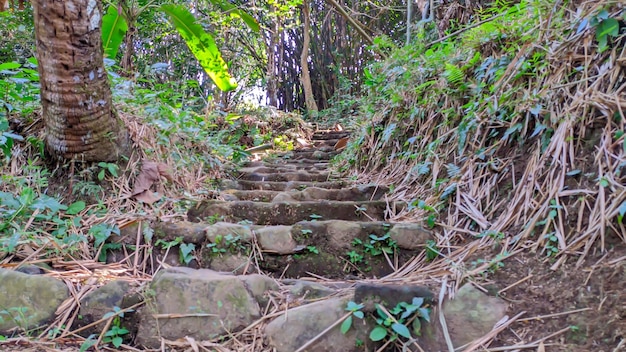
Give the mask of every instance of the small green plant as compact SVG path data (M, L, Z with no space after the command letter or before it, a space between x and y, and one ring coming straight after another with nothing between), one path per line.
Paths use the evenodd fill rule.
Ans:
M321 219L322 217L321 215L315 214L311 214L310 216L309 214L309 219L310 217L311 221L315 221Z
M99 249L98 260L102 262L106 262L106 254L108 250L118 249L122 247L120 243L106 242L112 235L120 235L120 230L116 225L112 225L104 223L94 225L90 228L88 233L94 238L94 247Z
M247 252L249 249L243 244L241 240L241 236L237 235L228 234L226 235L217 235L214 242L207 244L206 247L210 249L212 254L216 255L220 255L229 252L235 254L241 252Z
M312 234L312 230L308 229L302 229L301 231L301 235L302 234L304 238L310 238L308 237Z
M388 311L378 303L376 306L376 327L370 333L369 338L373 341L380 341L386 338L393 342L400 337L411 339L412 337L411 331L415 336L421 336L421 318L430 323L430 309L425 306L425 299L422 297L414 297L411 303L403 302L398 303L394 308ZM411 329L406 325L410 324Z
M359 253L354 250L347 252L348 257L350 262L354 264L358 264L364 261L364 256L360 253Z
M620 27L619 20L615 18L609 17L609 12L604 8L599 14L591 18L590 24L596 31L596 39L598 42L598 49L600 53L608 49L608 40L611 38L615 38L619 37L620 33ZM586 19L579 27L579 32L586 27Z
M0 323L5 323L5 316L9 320L13 321L14 324L24 330L28 329L29 322L34 316L27 316L26 314L29 308L25 307L11 307L11 308L0 310Z
M306 247L307 249L310 253L319 254L319 251L316 246L315 246L310 245Z
M155 246L158 246L165 250L166 250L177 245L181 244L183 240L183 237L176 237L174 240L168 241L162 239L158 239L155 243Z
M416 208L419 209L427 211L426 222L427 227L432 229L435 226L435 222L437 217L437 210L433 207L429 205L423 200L413 199L408 205L406 209L410 211Z
M346 334L352 326L353 320L353 316L363 320L364 314L362 310L364 306L363 304L358 304L352 301L349 301L345 310L350 312L351 314L345 319L341 325L340 330L342 334Z
M384 253L389 254L393 254L397 247L397 243L391 238L389 234L386 234L382 236L377 236L374 234L369 234L369 241L364 243L363 244L366 253L368 253L373 256L378 256Z
M210 224L214 224L216 223L224 220L224 216L218 214L214 214L206 218L206 222Z
M426 243L426 260L430 262L439 256L439 249L437 246L437 242L432 239L428 239Z
M110 175L111 175L116 178L118 177L118 172L119 168L118 165L117 165L113 163L99 162L98 165L100 167L100 171L98 172L98 176L97 176L100 181L104 180L107 170Z
M107 312L102 318L107 319L113 317L112 323L110 329L104 334L104 338L102 340L103 343L111 343L114 347L119 348L123 342L124 336L129 334L129 330L126 329L121 326L121 320L124 316L125 311L120 309L119 307L115 306L112 312ZM127 310L128 313L133 310Z
M181 243L179 247L179 256L180 262L188 265L195 257L192 252L195 250L195 244L191 243L187 244L188 243Z

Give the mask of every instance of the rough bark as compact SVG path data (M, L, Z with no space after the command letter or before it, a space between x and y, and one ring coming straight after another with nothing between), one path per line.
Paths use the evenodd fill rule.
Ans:
M69 0L65 1L43 0L33 0L37 57L40 77L43 114L46 131L46 147L53 157L68 159L79 159L87 161L114 161L128 149L128 137L123 125L112 108L111 90L103 62L103 49L101 39L102 6L99 0Z
M301 56L301 70L302 68L301 80L304 92L307 110L312 111L319 111L314 97L313 92L308 64L310 37L310 17L309 4L307 0L303 0L303 6L304 27L303 32L303 46Z

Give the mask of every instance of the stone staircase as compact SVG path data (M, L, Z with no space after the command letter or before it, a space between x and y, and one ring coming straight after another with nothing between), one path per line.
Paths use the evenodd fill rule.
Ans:
M312 138L313 148L297 150L250 163L241 168L237 180L223 182L218 199L202 201L188 210L188 221L149 223L151 236L150 257L136 261L150 264L145 270L156 272L151 281L138 289L122 280L112 281L81 297L78 318L71 327L84 336L99 335L111 325L98 319L113 311L128 309L120 324L129 330L125 342L138 348L158 348L199 344L207 348L225 346L223 350L292 352L297 351L378 351L384 342L373 342L368 337L375 325L374 319L356 319L346 334L340 333L339 324L348 317L346 309L349 302L363 304L361 310L366 314L376 314L376 302L390 309L401 303L420 298L431 312L430 322L437 320L436 301L429 288L395 281L382 284L375 280L396 271L423 251L427 241L434 238L431 232L414 223L392 223L385 220L407 205L384 200L388 189L381 185L356 185L331 173L329 166L332 158L339 153L333 148L346 132L319 131ZM506 306L495 297L488 297L469 284L457 292L456 299L444 307L453 344L460 346L486 334L504 314ZM48 287L48 295L44 297L36 291L21 293L40 313L29 325L39 326L51 320L60 305L70 298L64 283L53 278L0 270L0 277L6 287ZM406 344L406 350L440 351L448 349L438 324L427 324L422 316L422 338ZM130 248L147 229L137 224L123 228L115 241ZM110 263L128 259L125 248L111 253ZM386 347L384 351L403 350L397 341L394 347ZM13 327L10 323L0 326L0 333ZM254 341L248 345L242 345L242 341Z

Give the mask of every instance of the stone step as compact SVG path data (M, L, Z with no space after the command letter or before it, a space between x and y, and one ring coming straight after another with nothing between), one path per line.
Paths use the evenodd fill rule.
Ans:
M379 200L388 191L388 187L378 187L374 185L363 185L349 188L339 189L327 189L316 187L309 187L303 190L294 190L286 192L282 191L260 190L230 190L223 192L238 200L264 202L271 202L278 196L280 201L308 201L326 199L324 200L343 201L362 201Z
M305 173L318 174L322 171L326 171L328 168L321 168L313 166L300 166L288 164L278 164L272 165L270 164L266 166L254 167L243 167L238 170L242 174L247 174L258 173L262 174L279 173L292 173L296 172Z
M284 182L294 181L311 182L323 182L327 181L329 177L329 173L316 173L301 171L299 172L268 173L256 173L258 172L247 173L245 172L240 175L241 180L253 181L257 181Z
M350 131L330 131L326 132L318 132L314 133L311 139L313 141L318 140L339 139L343 138L350 135Z
M295 203L284 202L280 203L270 203L246 201L237 201L229 202L214 200L206 200L189 209L187 214L190 221L199 222L217 218L229 222L249 221L259 225L289 225L300 221L311 220L383 221L390 215L394 215L405 208L405 203L395 203L389 204L383 201L347 202L320 200Z
M311 150L301 150L299 151L291 152L287 154L280 154L277 156L287 159L299 160L304 159L314 160L318 164L321 160L330 160L340 152L331 151Z
M314 182L293 181L287 182L263 181L254 181L240 180L227 185L224 189L256 190L286 191L295 190L302 190L311 187L315 187L329 189L339 189L344 187L346 183L342 181Z
M337 139L333 138L334 139L324 139L316 140L312 141L312 144L317 147L329 146L332 147L341 139Z
M278 162L251 162L244 165L243 167L238 170L242 172L251 171L257 168L266 168L261 170L256 171L264 173L273 172L269 169L282 169L278 172L290 171L305 170L317 171L318 170L327 170L330 164L328 162L306 163L294 162L296 163L291 163L287 161L282 161Z
M406 250L416 250L424 248L433 235L431 231L416 223L397 223L333 220L325 221L301 221L291 225L274 225L268 226L236 224L224 222L219 222L208 225L200 223L180 222L175 223L167 222L159 222L154 224L155 240L173 241L177 238L183 238L184 242L199 245L218 242L217 238L226 236L237 237L245 244L253 243L253 237L263 251L276 254L287 255L299 252L308 245L318 245L331 253L343 254L355 245L354 239L359 239L361 243L366 242L371 243L372 235L379 237L378 241L387 241L379 238L389 234L389 239L395 242L398 248ZM128 239L124 236L121 240L129 244L134 244L136 233L129 233Z

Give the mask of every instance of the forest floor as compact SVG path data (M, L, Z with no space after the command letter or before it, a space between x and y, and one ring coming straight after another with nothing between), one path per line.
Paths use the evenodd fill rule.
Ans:
M474 270L503 252L501 246L507 244L496 241L492 248L484 248L467 257L461 262L450 262L447 270L455 270L452 266L465 266L467 274L466 280L509 303L508 315L515 320L503 331L494 336L488 347L484 346L480 351L577 351L616 352L625 350L626 318L626 246L616 234L608 233L605 241L606 251L602 252L597 248L591 251L579 265L570 257L558 261L554 258L536 252L531 248L518 248L507 258L494 262L484 270ZM50 342L17 337L6 343L0 344L0 351L77 351L82 340L72 338ZM304 270L315 273L317 266L312 262L304 266ZM50 188L62 189L64 185L51 179ZM258 173L249 173L239 177L240 181L245 179L258 177ZM344 281L347 286L353 285L359 279L354 278ZM460 242L455 245L457 249L474 242ZM420 271L404 276L407 280L413 275L420 276ZM258 184L261 189L266 181L249 181ZM341 261L333 270L341 273ZM299 273L293 272L290 276L304 275L305 271ZM251 350L243 348L247 351L265 351L265 348ZM278 272L270 275L274 277L285 275ZM320 169L309 175L315 175L325 169ZM102 350L118 350L105 346ZM284 175L284 171L277 171L276 175ZM315 165L294 163L294 165ZM326 249L318 245L319 250ZM282 167L288 164L277 164Z

